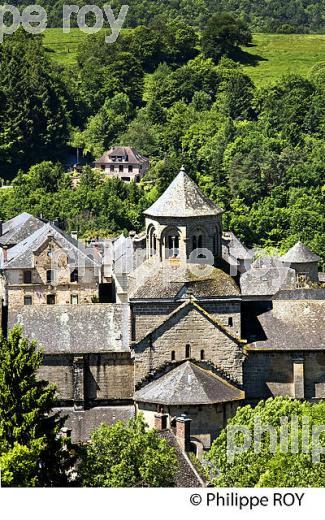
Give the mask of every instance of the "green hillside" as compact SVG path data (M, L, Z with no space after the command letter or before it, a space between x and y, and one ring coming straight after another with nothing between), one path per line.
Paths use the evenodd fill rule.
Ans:
M325 35L314 35L254 34L253 47L245 48L240 58L244 64L244 69L251 77L257 85L263 85L270 82L274 82L284 74L289 73L297 73L306 75L312 66L319 62L325 62ZM72 29L71 34L63 34L61 29L48 29L45 33L44 44L51 57L58 63L62 65L73 65L76 60L78 44L87 36L77 29Z

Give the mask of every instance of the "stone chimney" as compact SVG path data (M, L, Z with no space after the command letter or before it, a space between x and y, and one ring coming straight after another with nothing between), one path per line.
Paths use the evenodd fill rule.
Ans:
M176 438L179 444L183 451L188 452L190 451L190 437L191 423L192 419L189 418L186 414L182 414L181 416L176 418Z
M3 262L6 263L8 259L8 250L7 246L3 246Z
M154 426L156 430L161 431L166 430L167 428L167 426L168 414L164 413L158 413L156 414L155 415L155 421Z
M78 240L78 231L71 231L71 237L76 240Z

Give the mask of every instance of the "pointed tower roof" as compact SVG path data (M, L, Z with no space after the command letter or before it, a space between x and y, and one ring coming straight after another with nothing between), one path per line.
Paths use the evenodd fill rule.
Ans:
M294 263L309 263L318 262L321 258L315 254L301 242L299 240L284 256L280 257L283 262Z
M208 216L222 214L223 210L215 205L211 200L206 197L192 179L186 173L183 166L179 173L161 197L149 208L143 213L147 216L156 217L185 217Z
M169 405L198 405L227 402L244 399L244 392L219 376L209 371L198 366L190 361L186 361L158 379L148 384L136 392L134 396L135 401Z

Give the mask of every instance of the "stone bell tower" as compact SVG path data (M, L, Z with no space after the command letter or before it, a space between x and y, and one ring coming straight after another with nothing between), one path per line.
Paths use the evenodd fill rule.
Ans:
M195 183L186 173L183 166L179 173L161 197L148 209L144 213L146 220L147 258L157 257L157 261L163 262L173 259L189 263L207 263L217 265L221 258L222 216L223 210L219 208L210 200L206 197Z

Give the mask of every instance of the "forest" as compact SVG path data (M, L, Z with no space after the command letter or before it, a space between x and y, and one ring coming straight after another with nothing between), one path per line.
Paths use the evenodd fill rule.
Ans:
M100 7L108 3L117 13L121 5L126 4L130 7L126 22L126 27L136 27L140 25L148 25L158 16L163 15L172 20L179 16L187 23L201 29L205 27L208 20L213 12L228 12L247 23L252 31L256 32L301 33L324 33L325 11L325 0L253 0L249 2L245 0L115 0L108 2L101 0L74 0L73 4L82 6L88 4L94 4ZM64 0L39 0L38 4L46 8L50 27L62 27L62 5L69 3ZM30 4L25 0L12 0L11 4L19 6L25 6Z
M158 197L178 172L182 164L207 195L225 209L224 228L233 231L248 247L259 246L271 251L276 247L282 253L300 239L325 260L324 209L324 104L325 62L315 63L305 78L296 74L285 75L275 83L257 87L241 68L242 45L249 45L252 37L250 25L227 14L218 14L209 18L204 29L199 32L180 17L170 19L165 13L146 24L123 31L114 46L104 44L105 31L86 37L79 46L76 65L61 67L53 63L46 52L40 36L31 36L20 30L8 37L0 47L0 174L4 185L0 192L0 219L6 220L23 211L61 222L67 230L78 229L81 236L109 236L132 230L140 231L144 226L142 211ZM88 164L113 144L133 146L151 159L151 167L142 183L127 185L116 179L105 181L89 167L84 168L79 186L73 190L66 166L66 157L81 148Z

